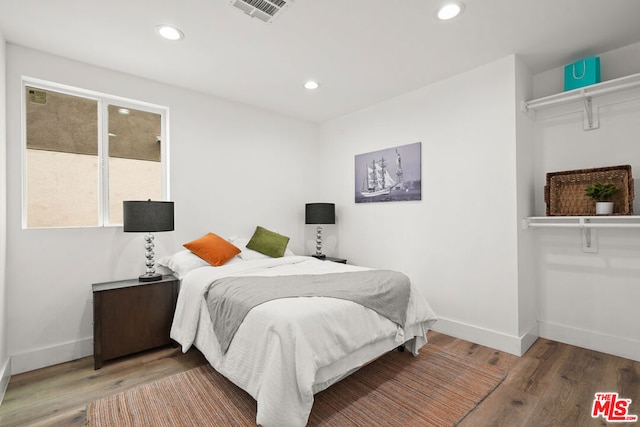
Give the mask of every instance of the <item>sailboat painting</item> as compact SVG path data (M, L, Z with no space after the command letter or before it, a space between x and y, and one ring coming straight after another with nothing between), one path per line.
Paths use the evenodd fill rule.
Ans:
M355 203L377 202L421 200L421 142L415 143L357 155L355 157Z

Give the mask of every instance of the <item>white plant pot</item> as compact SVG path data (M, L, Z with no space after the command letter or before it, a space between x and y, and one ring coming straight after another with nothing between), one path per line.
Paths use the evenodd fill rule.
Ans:
M596 215L611 215L613 212L613 202L596 202Z

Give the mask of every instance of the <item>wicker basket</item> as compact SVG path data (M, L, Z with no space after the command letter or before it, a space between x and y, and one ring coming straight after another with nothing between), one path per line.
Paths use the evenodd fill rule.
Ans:
M606 184L613 183L621 190L610 199L614 204L613 215L633 215L634 182L630 165L617 166L547 173L545 189L546 215L551 216L586 216L595 215L595 201L585 194L586 187L598 183Z

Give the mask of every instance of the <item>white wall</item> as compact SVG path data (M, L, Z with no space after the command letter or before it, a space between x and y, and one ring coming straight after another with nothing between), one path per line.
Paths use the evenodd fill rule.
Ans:
M640 356L640 312L635 308L640 298L640 229L597 230L598 253L582 253L580 231L557 229L523 230L520 221L528 215L545 215L543 192L546 172L622 164L640 168L640 147L635 139L640 132L640 89L593 100L600 113L600 130L582 131L581 105L569 105L537 113L537 119L518 110L520 101L562 91L562 67L533 77L518 58L510 57L327 123L321 128L322 164L335 164L337 173L327 175L323 197L337 203L340 216L338 254L356 263L405 271L424 291L441 319L435 326L435 330L521 355L538 336L638 360ZM353 201L353 155L417 141L423 141L423 200L419 202L356 205ZM640 43L601 54L603 80L640 72ZM640 213L640 186L635 187L635 213Z
M6 293L6 276L5 272L6 266L6 191L0 191L0 401L1 403L9 380L10 372L10 361L7 350L7 334L6 311L7 304ZM6 45L2 33L0 33L0 189L6 189L6 83L5 85Z
M599 131L582 132L579 115L569 107L539 115L535 123L518 109L521 100L553 92L561 79L561 68L532 77L517 57L512 56L329 122L319 127L220 99L9 45L7 51L7 191L6 354L11 355L13 373L92 354L90 283L132 277L143 270L140 236L123 234L120 228L25 230L20 229L20 74L170 106L171 197L176 203L176 232L157 234L157 257L181 248L179 244L210 231L223 235L250 234L258 223L292 237L292 249L301 254L313 250L313 228L303 226L303 204L309 201L336 202L337 226L325 228L325 252L353 263L403 271L424 291L440 318L436 330L520 355L535 338L539 319L541 336L637 359L639 317L633 304L638 298L640 230L600 230L598 254L581 253L579 235L570 230L521 230L520 220L530 214L544 214L542 191L546 171L627 163L640 168L640 146L633 143L640 127L638 100L603 107ZM422 142L423 201L355 204L353 199L354 155L418 141ZM630 53L640 62L640 44L603 54L603 76L640 71L640 65L628 59ZM607 102L625 101L630 94L617 96Z
M534 235L520 226L519 222L534 212L535 200L535 166L534 159L535 147L533 137L533 119L520 111L521 100L532 99L532 77L530 72L521 60L516 57L515 69L516 83L515 89L514 110L516 130L516 153L517 211L517 217L513 219L517 222L518 238L518 295L519 335L522 339L521 355L538 337L538 303L536 283L537 275L533 258L534 254Z
M536 265L538 281L540 336L640 361L640 311L636 308L640 297L640 229L596 229L597 253L586 253L582 251L580 231L575 229L538 229L531 232L536 238ZM595 99L592 104L599 110L600 129L584 131L580 103L537 111L534 129L536 168L536 215L544 215L545 209L543 190L546 172L630 164L636 177L640 172L640 88ZM640 72L640 43L601 54L602 81ZM534 92L539 96L562 90L563 69L559 68L534 76ZM640 186L636 182L634 212L640 214Z
M315 174L318 133L317 126L217 98L68 60L13 45L7 45L7 176L8 220L7 303L7 351L12 357L12 373L16 373L92 354L92 324L91 283L134 277L144 272L142 235L123 233L121 227L68 229L21 229L21 193L20 76L24 75L170 107L170 176L171 198L176 204L176 232L156 234L156 259L180 248L181 244L211 231L224 236L239 234L250 236L258 224L291 237L291 249L304 254L304 203L315 196L321 183Z
M533 339L525 338L535 326L535 309L528 309L527 324L521 328L519 316L518 251L519 226L517 189L516 114L517 109L516 78L524 72L514 56L498 61L324 124L321 130L321 165L331 165L323 176L323 194L325 200L335 202L340 217L338 254L353 263L404 271L424 292L440 319L434 329L456 336L519 355ZM417 202L399 202L354 204L354 155L422 141L422 200Z

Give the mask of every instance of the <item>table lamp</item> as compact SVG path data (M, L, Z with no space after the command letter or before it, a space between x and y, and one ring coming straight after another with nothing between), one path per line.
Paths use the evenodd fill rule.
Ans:
M313 256L317 258L323 258L327 257L322 252L322 229L321 225L335 224L335 204L331 203L307 203L305 206L305 224L317 224L316 243L316 252Z
M153 232L174 231L174 202L164 201L123 201L123 232L148 232L145 236L145 241L146 273L138 277L140 282L150 282L157 281L162 279L162 275L155 272Z

